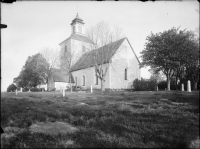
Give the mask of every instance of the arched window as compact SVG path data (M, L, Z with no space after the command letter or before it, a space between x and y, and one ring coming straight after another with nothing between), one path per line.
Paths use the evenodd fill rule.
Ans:
M96 79L96 84L94 85L98 85L98 77L99 76L95 75Z
M77 87L77 77L75 77L75 84Z
M127 80L127 68L125 68L124 72L125 80Z
M83 74L83 85L81 86L85 86L85 76Z

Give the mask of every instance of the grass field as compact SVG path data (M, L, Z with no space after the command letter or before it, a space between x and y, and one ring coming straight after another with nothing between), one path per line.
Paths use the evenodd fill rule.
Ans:
M56 93L54 96L53 93L19 93L16 96L15 93L1 93L1 125L5 132L1 137L1 147L6 148L92 148L96 147L107 148L119 148L123 147L128 148L188 148L199 147L199 92L160 91L151 92L148 91L144 92L119 92L103 93L99 92L95 93L66 93L66 97L63 98L61 93Z

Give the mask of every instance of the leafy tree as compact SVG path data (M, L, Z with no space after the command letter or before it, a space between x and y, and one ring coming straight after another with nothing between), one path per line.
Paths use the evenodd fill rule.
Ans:
M183 31L178 28L172 28L170 30L154 34L152 33L148 36L147 37L147 41L148 41L145 46L145 49L141 52L142 56L141 55L142 59L141 67L148 66L149 66L157 72L161 71L166 75L167 79L167 89L170 90L170 81L172 77L176 76L176 79L180 78L185 78L183 71L189 66L193 66L198 60L198 51L199 51L198 47L198 43L197 43L193 32L184 30Z
M194 82L198 82L198 78L199 62L198 64L199 58L199 42L198 38L195 34L195 33L191 31L186 31L188 32L180 32L179 37L180 38L182 38L183 43L180 45L179 46L176 51L176 61L177 65L175 69L176 87L177 89L177 82L179 78L181 84L187 81L188 79L193 81Z
M12 84L8 86L7 91L8 92L12 92L10 91L14 92L17 88L16 85Z
M16 83L18 87L26 87L30 88L31 87L35 87L40 84L45 83L46 77L47 77L46 70L48 69L49 65L46 60L42 57L42 55L38 53L39 54L32 55L34 56L29 56L19 75L18 77L14 78L14 82Z

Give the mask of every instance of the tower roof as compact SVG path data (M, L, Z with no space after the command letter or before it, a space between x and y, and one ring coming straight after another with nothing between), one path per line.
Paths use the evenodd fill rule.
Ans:
M92 41L85 36L77 34L72 34L71 36L59 44L59 45L68 40L71 39L82 41L87 43L94 44Z
M72 19L72 23L69 25L72 25L78 22L78 23L85 24L81 18L79 16L77 12L76 18L73 20Z

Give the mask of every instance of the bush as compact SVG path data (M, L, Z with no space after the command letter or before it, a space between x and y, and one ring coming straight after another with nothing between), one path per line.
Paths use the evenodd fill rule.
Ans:
M80 86L72 86L72 90L74 91L78 91L82 90L82 87Z
M12 84L8 86L7 91L8 92L12 92L10 91L14 92L17 88L16 85Z
M160 81L158 84L158 89L161 90L165 90L165 87L167 90L167 81ZM170 84L170 90L176 90L176 88L175 84L171 84L172 82ZM180 90L181 85L179 83L177 86L178 91L179 90ZM184 86L187 87L187 84Z
M167 89L167 81L162 81L158 83L158 89L161 90L165 90L166 87Z
M21 90L24 92L30 91L29 90L29 88L26 88L26 87Z
M31 88L30 91L33 92L41 92L43 90L40 88Z
M154 80L150 80L140 79L142 80L135 79L133 82L133 87L135 91L154 91L156 88L156 82Z

